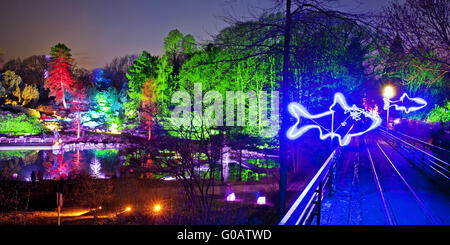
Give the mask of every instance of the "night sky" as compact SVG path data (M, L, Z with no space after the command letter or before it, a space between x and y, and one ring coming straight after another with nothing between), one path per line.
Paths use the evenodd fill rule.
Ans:
M43 54L48 54L50 47L59 42L66 44L71 50L76 62L79 66L90 69L102 66L117 56L128 54L138 54L144 49L155 55L161 55L163 47L163 40L171 29L178 29L185 34L192 34L200 42L210 39L210 35L214 34L227 25L220 17L232 12L245 16L247 8L256 6L260 7L271 6L274 0L166 0L160 1L150 0L5 0L0 0L0 48L4 54L3 61L13 58L25 58L32 55ZM359 11L379 11L389 0L370 1L356 0L344 0L338 7Z

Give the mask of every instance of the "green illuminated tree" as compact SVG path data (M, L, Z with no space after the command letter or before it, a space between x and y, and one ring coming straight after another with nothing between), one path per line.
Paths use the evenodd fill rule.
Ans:
M193 36L189 34L184 35L178 30L176 29L169 32L168 36L164 40L164 49L165 55L167 55L173 67L173 74L177 75L182 64L187 57L192 54L196 51L196 42Z
M157 75L157 67L158 57L152 56L147 52L143 51L141 55L129 69L128 73L126 75L129 80L128 89L128 94L129 100L125 104L126 112L126 116L131 119L134 119L140 122L140 115L139 111L142 99L142 89L145 82L149 79L154 79Z
M151 133L152 126L156 110L157 110L157 105L156 101L157 95L157 85L154 79L148 79L143 85L142 91L141 110L141 118L143 118L145 122L145 124L148 130L148 135L147 139L150 140L152 136Z
M168 57L164 54L159 60L157 67L157 71L156 84L157 86L156 91L158 95L156 99L158 106L158 113L161 117L164 116L168 116L170 113L168 106L174 89L172 81L172 75L173 67L169 63Z
M450 122L450 101L446 101L445 104L445 106L441 107L437 105L435 105L433 109L427 115L427 121L434 122Z
M21 114L17 115L13 114L8 114L6 115L0 115L0 133L3 134L24 135L25 134L38 134L46 130L45 129L44 125L39 123L38 119L32 116L28 116L25 114Z
M109 124L110 128L118 129L122 129L125 122L125 109L124 104L127 100L127 98L125 90L118 91L115 87L111 87L107 89L109 90L103 92L106 103L108 105L109 109L106 116L106 122Z

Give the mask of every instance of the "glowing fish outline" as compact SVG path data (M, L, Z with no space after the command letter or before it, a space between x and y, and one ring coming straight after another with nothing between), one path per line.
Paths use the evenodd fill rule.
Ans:
M399 110L403 111L408 114L408 113L419 110L427 106L427 102L423 99L418 97L411 98L406 94L408 93L403 93L399 100L392 101L389 99L384 97L383 100L384 104L383 109L386 110L391 107L394 106L395 108L395 110ZM402 102L405 98L405 97L409 100L416 102L416 103L421 105L422 106L412 107L407 108L404 106L399 106L394 103Z
M320 131L320 139L324 140L329 137L335 138L334 137L338 138L340 146L348 145L353 137L359 136L368 132L376 128L381 124L382 120L378 115L374 115L364 110L353 105L350 107L347 103L343 94L338 92L334 96L333 104L330 106L328 111L319 114L313 115L308 112L305 107L298 103L292 102L288 105L288 109L291 115L297 119L296 123L288 129L287 133L287 137L292 140L294 140L300 137L305 133L311 129L316 128ZM346 134L343 138L340 134L336 134L335 132L330 132L325 135L319 125L305 125L300 128L296 127L300 124L300 118L303 117L309 119L316 119L333 114L334 112L333 107L338 103L345 111L345 113L349 113L352 118L357 121L360 120L360 115L363 114L372 120L372 123L369 128L364 131L356 133L350 133Z

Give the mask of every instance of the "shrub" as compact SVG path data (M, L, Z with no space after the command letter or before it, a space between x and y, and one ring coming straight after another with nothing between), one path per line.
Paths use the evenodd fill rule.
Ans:
M435 105L434 109L430 111L427 116L427 121L434 122L449 122L450 120L450 101L446 101L446 105L443 107L441 107L437 105Z
M0 134L9 134L16 135L33 134L31 135L42 133L46 128L41 124L39 122L37 118L28 116L25 114L16 115L8 114L6 115L0 115Z

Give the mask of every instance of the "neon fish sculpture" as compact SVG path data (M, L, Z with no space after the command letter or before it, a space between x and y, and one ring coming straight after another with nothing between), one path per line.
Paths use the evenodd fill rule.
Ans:
M405 93L403 93L399 100L392 101L387 98L383 98L384 104L384 105L383 109L386 110L391 107L394 106L396 110L400 110L406 112L404 113L408 113L419 110L423 108L427 105L427 103L424 99L416 97L415 98L411 98Z
M380 125L382 120L378 115L374 115L354 105L350 107L347 103L342 93L335 93L333 103L329 108L329 110L319 114L313 115L308 112L302 105L295 102L289 103L288 109L291 115L297 119L296 123L287 130L287 137L292 140L299 138L308 131L315 128L319 130L321 140L325 140L329 137L333 138L335 137L339 140L339 144L342 146L348 145L353 137L362 135L374 129ZM353 128L353 125L348 132L344 135L337 133L338 129L342 126L345 126L348 118L350 118L357 122L363 119L369 119L370 123L369 127L363 129L356 132L350 133ZM340 123L340 125L336 130L333 130L334 118L334 114L337 110L339 105L343 109L345 114L348 114L347 119ZM331 131L323 127L314 120L315 119L323 118L328 116L331 117ZM305 125L299 128L300 118L310 119L312 124ZM323 129L329 133L324 133L322 129Z

